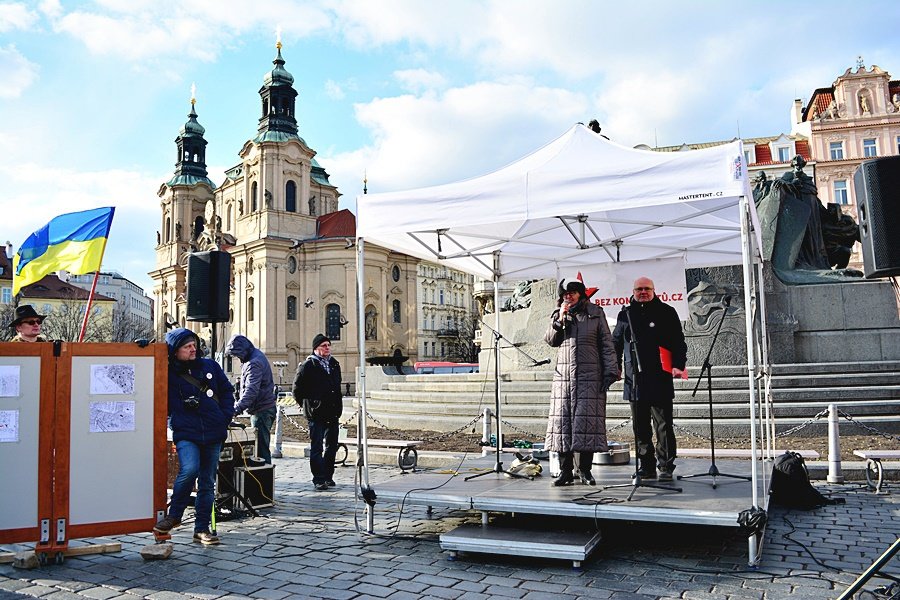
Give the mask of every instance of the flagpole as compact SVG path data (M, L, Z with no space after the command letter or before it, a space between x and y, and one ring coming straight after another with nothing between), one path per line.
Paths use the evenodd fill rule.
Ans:
M97 282L99 277L99 270L96 270L94 276L89 296L85 313L80 332L78 340L79 343L83 341L90 312Z

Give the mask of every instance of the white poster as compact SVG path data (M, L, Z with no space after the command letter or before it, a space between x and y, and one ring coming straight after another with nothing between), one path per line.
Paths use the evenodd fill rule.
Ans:
M20 365L0 365L0 397L18 397L20 393Z
M91 368L90 395L134 395L135 368L134 364L92 364Z
M684 262L681 258L638 261L623 263L609 263L588 267L583 267L573 273L561 272L559 278L565 278L567 282L578 279L582 281L590 294L592 287L597 289L590 300L603 308L608 321L614 323L621 308L629 303L633 292L634 281L640 277L648 277L653 281L656 295L664 302L675 308L681 321L689 320Z
M19 442L19 410L0 410L0 443L9 442Z
M89 404L90 433L135 431L135 401L121 401L119 402L93 402Z

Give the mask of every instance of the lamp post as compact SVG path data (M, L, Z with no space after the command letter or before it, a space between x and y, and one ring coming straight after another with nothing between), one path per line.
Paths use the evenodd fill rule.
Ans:
M282 425L283 409L280 404L276 404L276 414L275 431L274 450L272 453L273 458L282 458ZM273 366L277 368L279 376L278 392L280 392L283 382L284 370L289 364L285 361L273 361ZM276 403L278 400L278 393L276 393Z

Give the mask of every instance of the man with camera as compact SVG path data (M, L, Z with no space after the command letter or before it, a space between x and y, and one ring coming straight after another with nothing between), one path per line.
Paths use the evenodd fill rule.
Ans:
M206 545L219 544L219 539L210 529L215 492L215 484L219 455L234 413L234 389L219 365L215 361L198 356L199 337L184 327L168 332L165 337L169 352L168 387L168 404L169 426L172 431L179 462L179 470L174 483L168 514L155 525L154 532L167 533L180 524L196 481L197 491L195 506L194 531L193 541Z

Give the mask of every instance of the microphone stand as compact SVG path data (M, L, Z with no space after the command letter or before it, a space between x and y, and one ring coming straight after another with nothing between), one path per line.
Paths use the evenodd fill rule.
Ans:
M681 488L672 486L648 483L644 482L640 472L639 464L638 447L637 420L633 414L633 422L635 457L635 471L633 475L632 483L610 485L601 487L598 492L616 488L632 488L626 500L630 502L638 488L644 487L673 492L682 492ZM632 356L633 372L632 384L634 397L638 402L638 379L642 369L638 347L638 341L635 335L635 330L632 324L630 312L630 308L626 308L625 312L628 323L630 339L629 350Z
M717 484L716 477L722 477L752 481L752 477L720 473L716 465L713 405L712 383L710 358L723 324L731 300L731 296L725 296L723 311L707 354L703 363L702 368L692 393L692 397L696 396L697 392L705 371L707 378L709 413L711 463L707 473L701 473L676 477L680 480L686 480L699 477L712 477L712 488L716 490Z
M492 328L482 321L481 325L491 331L494 341L493 345L495 374L495 414L498 423L496 439L496 457L495 464L492 470L465 477L464 482L490 474L498 474L502 473L510 477L533 480L533 477L518 473L514 473L504 469L501 459L502 449L502 429L500 425L501 416L500 407L500 339L504 340L510 345L528 358L537 366L551 363L550 359L543 361L538 361L516 346L506 338L498 331Z

